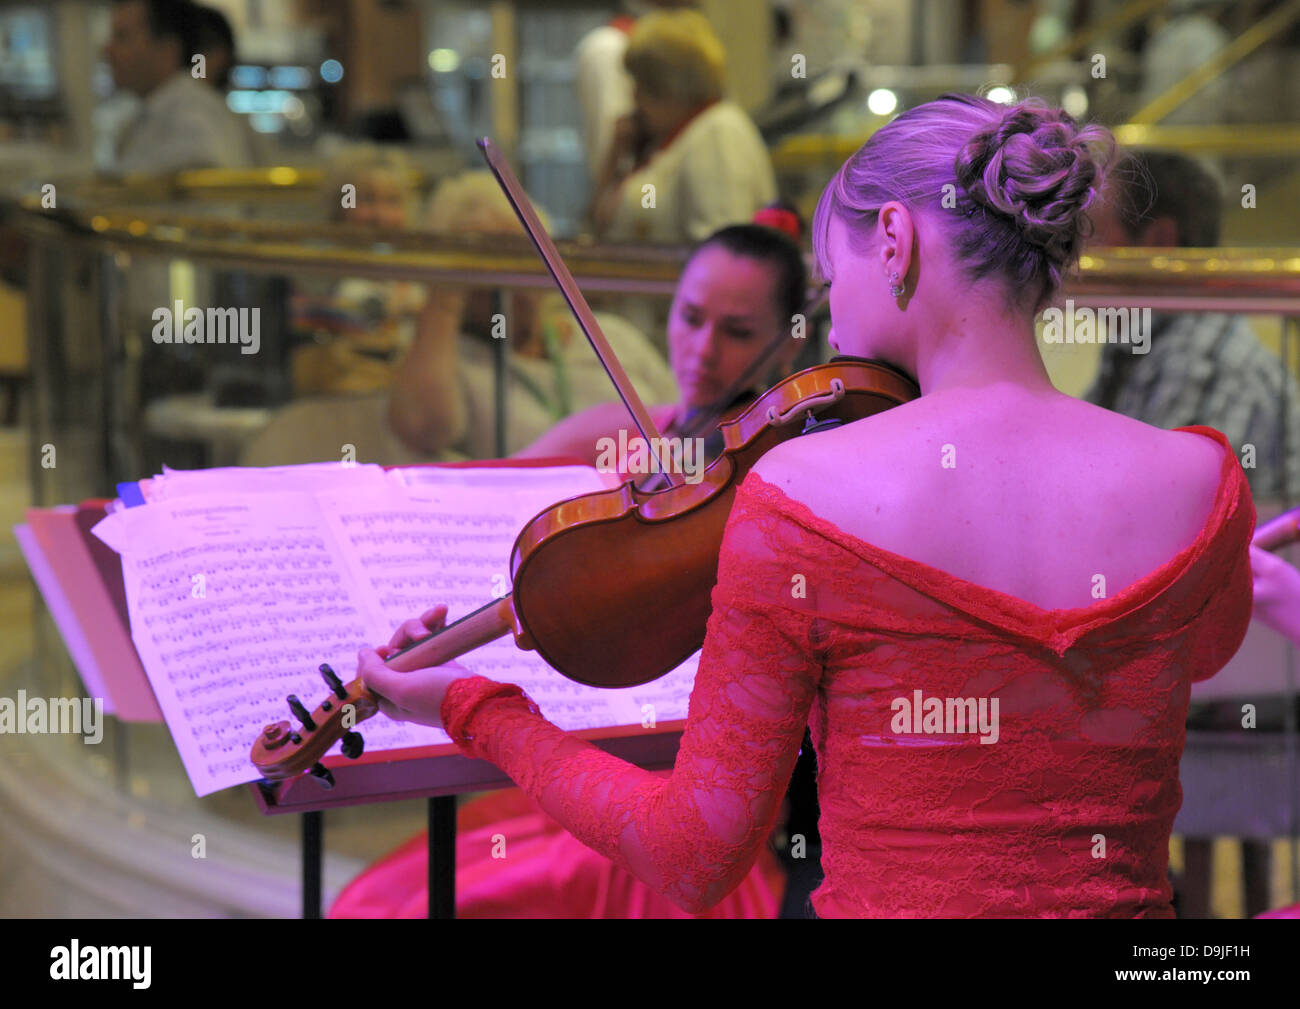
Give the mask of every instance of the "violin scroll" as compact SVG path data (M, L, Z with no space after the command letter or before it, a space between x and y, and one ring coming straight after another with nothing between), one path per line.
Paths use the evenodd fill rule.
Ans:
M286 720L266 725L253 748L251 759L266 780L275 781L291 778L307 770L327 788L333 788L333 775L320 761L333 744L341 739L343 756L356 760L364 751L364 739L351 727L379 712L378 701L359 677L345 685L328 664L321 664L320 673L330 689L330 695L311 713L293 694L288 697L289 708L299 723L298 729Z

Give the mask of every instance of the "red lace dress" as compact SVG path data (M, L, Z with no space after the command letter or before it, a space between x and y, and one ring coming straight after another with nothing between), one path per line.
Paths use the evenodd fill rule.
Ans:
M1226 449L1216 503L1195 543L1138 582L1085 608L1049 611L876 547L844 532L753 474L740 486L726 531L708 631L678 758L669 778L644 771L560 730L544 719L520 688L470 676L451 685L442 707L444 725L466 753L495 763L577 838L690 913L714 907L746 878L774 823L807 723L817 750L824 882L811 899L818 916L1172 916L1166 872L1169 834L1182 798L1178 775L1191 682L1214 675L1239 647L1250 618L1252 599L1248 546L1256 518L1247 483L1226 437L1211 428L1181 427L1215 439ZM947 719L932 717L935 698Z

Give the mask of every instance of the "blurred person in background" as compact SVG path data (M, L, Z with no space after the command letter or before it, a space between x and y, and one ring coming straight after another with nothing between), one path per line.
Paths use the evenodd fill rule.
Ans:
M1247 443L1255 447L1255 465L1244 469L1256 499L1281 497L1284 487L1289 497L1300 497L1300 392L1277 356L1260 343L1244 316L1224 313L1153 311L1149 352L1135 355L1130 344L1109 341L1102 346L1098 375L1084 396L1088 401L1164 429L1199 423L1221 430L1239 452ZM1213 175L1193 159L1175 152L1134 152L1112 173L1109 197L1094 217L1093 246L1212 247L1218 245L1222 191ZM1292 405L1284 432L1282 405L1284 396Z
M496 457L494 338L505 338L508 364L506 455L520 451L568 415L617 398L612 384L560 295L549 291L515 290L496 314L490 289L433 288L418 321L416 339L397 368L388 418L393 430L412 451L430 454L452 451L469 458ZM520 235L522 231L512 207L489 171L472 171L443 182L433 196L428 213L429 226L436 232L451 235ZM596 319L640 396L651 403L676 400L677 390L669 367L657 350L632 325L615 316L600 312Z
M617 120L634 111L633 83L624 66L628 37L635 26L637 17L652 9L695 5L691 0L625 0L622 13L584 35L575 49L576 84L589 170L594 178L604 163Z
M115 172L164 172L207 167L240 168L254 162L244 125L227 109L223 96L205 81L192 76L193 57L199 53L199 18L194 4L170 0L115 0L112 7L110 37L102 53L112 69L115 87L135 93L141 100L140 109L116 142Z
M226 15L218 9L199 5L194 5L197 52L204 56L207 81L224 99L230 89L231 73L238 60L237 45L232 27ZM236 119L243 131L251 164L262 165L275 161L272 144L266 135L257 133L252 127L249 117L236 114Z
M1145 106L1187 76L1207 63L1231 42L1231 36L1216 19L1228 5L1222 0L1170 0L1153 20L1154 30L1141 51L1142 83L1137 97L1139 107ZM1229 101L1231 84L1228 70L1203 86L1160 120L1163 125L1218 124L1224 122Z
M296 346L290 358L295 394L354 393L387 390L392 384L397 360L413 344L418 318L427 297L422 283L349 278L320 290L307 283L291 302L293 329L314 335L313 342ZM419 208L413 164L400 148L360 145L346 150L329 164L322 190L326 218L335 223L388 232L402 232L411 229Z
M807 283L802 254L794 236L756 223L721 228L698 244L684 267L673 298L668 325L669 359L681 396L672 402L646 405L658 429L666 437L682 436L697 414L712 407L728 411L750 403L787 372L803 345L790 336L794 315L804 309ZM518 456L575 456L596 465L598 440L608 437L618 440L620 428L635 436L634 422L621 402L597 405L561 421ZM778 340L782 345L728 402L717 402L746 372L758 356ZM717 419L702 434L713 434L717 428Z
M413 342L427 294L424 284L361 278L296 278L290 305L290 329L295 341L288 355L294 400L278 408L272 421L241 448L240 466L271 466L339 459L344 445L351 445L366 462L405 464L436 459L412 451L395 436L388 421L389 400L397 363ZM343 228L336 237L361 248L409 228L419 215L415 172L405 153L392 147L360 145L345 149L328 163L321 191L324 219Z
M592 220L598 235L608 241L645 241L668 244L697 242L724 225L749 222L756 211L776 199L777 193L770 157L758 131L749 116L736 104L724 99L726 52L705 17L695 10L654 11L638 21L629 38L623 62L633 82L634 111L619 120L597 178Z
M1202 424L1221 431L1240 454L1247 444L1255 447L1255 466L1243 468L1256 500L1300 495L1300 390L1277 356L1261 344L1244 316L1224 313L1152 311L1149 352L1136 355L1129 344L1104 342L1097 377L1084 396L1088 401L1164 429ZM1213 247L1218 244L1223 193L1213 174L1195 160L1179 153L1151 151L1131 153L1111 174L1108 197L1094 214L1094 245L1153 247ZM1294 602L1300 581L1290 564L1260 549L1252 549L1256 618L1294 640L1300 640L1300 617ZM1210 918L1211 838L1185 838L1185 873L1180 895L1180 914L1187 917ZM1241 840L1247 917L1267 909L1270 853L1267 839ZM1239 729L1241 701L1192 702L1188 718L1189 728ZM1281 729L1282 706L1254 696L1249 700L1259 707L1261 728Z
M216 9L195 4L194 8L196 52L203 55L205 60L206 81L223 94L229 89L231 71L237 60L234 33L226 14Z

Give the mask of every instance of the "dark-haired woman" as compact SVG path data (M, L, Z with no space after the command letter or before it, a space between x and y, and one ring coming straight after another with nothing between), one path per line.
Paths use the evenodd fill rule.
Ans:
M1190 683L1215 674L1239 646L1251 617L1249 544L1256 516L1240 463L1222 435L1206 427L1161 431L1062 394L1052 386L1034 343L1033 321L1078 255L1113 144L1109 133L1032 100L1009 106L957 94L909 110L878 131L839 171L822 196L813 235L821 272L830 285L834 348L888 360L919 379L918 400L813 437L788 441L763 457L738 490L724 539L708 629L676 765L665 781L552 726L518 687L475 676L456 664L401 674L382 665L383 651L363 651L358 669L391 717L444 726L466 753L495 763L574 835L689 912L712 908L746 878L770 831L807 722L818 753L824 882L811 899L818 916L1173 916L1166 873ZM443 606L403 626L404 638L441 624Z
M758 355L777 340L781 347L734 398L743 402L769 386L773 375L786 369L806 341L800 341L791 318L802 309L807 289L804 262L795 238L801 231L797 213L776 205L760 213L765 224L728 226L704 239L690 257L675 292L668 328L670 359L682 396L679 402L649 406L661 433L672 438L687 430L696 410L706 410L748 370ZM619 866L579 843L523 791L507 788L464 804L458 812L457 915L463 917L687 918L692 916ZM421 833L352 881L331 909L331 917L423 917L427 912L427 836ZM593 406L562 421L517 456L571 456L600 464L597 442L605 436L617 441L620 428L635 436L632 420L620 402ZM725 899L699 917L776 918L784 896L797 904L775 851L765 847L745 880ZM805 834L797 853L815 870L817 849L813 791L814 768L809 751L790 794L793 807L803 818L791 826ZM509 859L492 856L508 844ZM690 452L690 463L704 461Z
M659 431L667 437L680 436L690 424L696 411L708 409L749 370L756 357L776 340L781 345L764 367L731 399L742 401L769 387L773 375L784 372L806 344L800 338L807 328L795 322L806 297L806 279L802 253L793 238L771 227L751 224L724 227L701 242L687 262L675 291L667 327L669 361L682 396L678 403L647 405ZM615 402L590 407L563 420L516 456L523 457L572 456L600 465L600 442L607 437L618 439L620 429L635 433L632 419L621 403Z

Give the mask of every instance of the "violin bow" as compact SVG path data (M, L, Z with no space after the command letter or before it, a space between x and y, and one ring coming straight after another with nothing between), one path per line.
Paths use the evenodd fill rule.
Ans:
M570 273L501 152L489 138L483 136L477 143L495 177L565 299L628 411L632 416L651 453L658 459L660 471L672 487L684 484L684 476L672 472L669 448L632 385Z
M1254 546L1271 551L1278 549L1300 539L1300 507L1292 509L1273 519L1256 529L1252 542Z

